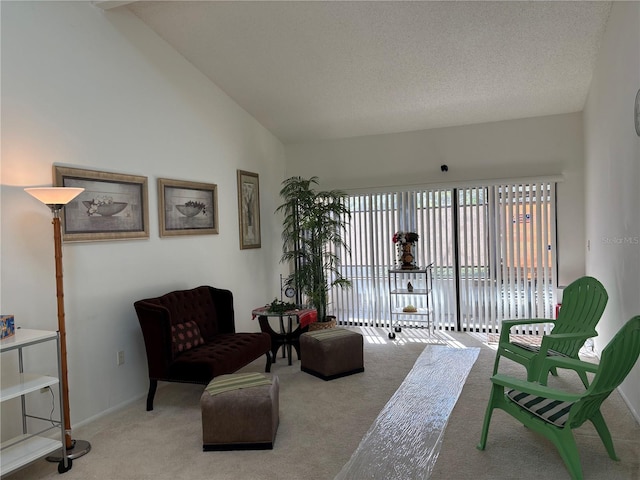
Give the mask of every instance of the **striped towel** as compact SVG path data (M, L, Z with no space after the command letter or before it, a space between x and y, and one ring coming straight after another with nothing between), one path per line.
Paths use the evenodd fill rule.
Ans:
M222 375L213 379L204 390L211 395L215 395L226 392L239 389L265 385L271 385L272 381L260 373L244 373L240 374L236 374Z
M348 335L354 333L342 328L329 328L327 329L319 330L308 332L306 334L320 341L326 340L332 338Z

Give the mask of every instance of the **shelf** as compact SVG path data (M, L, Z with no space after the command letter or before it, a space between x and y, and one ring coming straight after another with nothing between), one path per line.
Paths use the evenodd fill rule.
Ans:
M28 393L35 392L43 388L58 384L59 379L53 377L30 373L17 374L4 376L3 375L0 392L0 401L4 401L24 395Z
M432 328L432 320L431 316L433 312L431 308L432 280L433 263L423 268L410 269L390 269L388 273L390 314L390 327L389 338L394 339L396 335L407 324L425 324ZM407 305L417 306L416 311L410 312L402 311ZM412 287L411 291L407 288L410 283Z
M387 270L391 274L424 274L428 272L433 266L433 262L427 266L422 268L408 269L394 268Z
M431 310L427 308L417 308L417 312L405 312L400 308L394 308L391 313L394 315L412 315L417 316L415 315L422 316L429 315L431 314Z
M21 401L21 415L23 423L23 434L3 442L0 446L0 463L3 476L27 464L52 453L64 447L64 428L61 421L46 418L28 413L26 407L26 402ZM0 353L17 350L19 362L17 372L4 374L0 382L0 398L2 402L24 396L28 394L34 394L44 388L57 386L57 396L62 397L62 386L58 377L30 372L25 373L23 359L25 348L47 342L54 342L57 348L58 358L57 366L58 376L61 375L60 356L60 338L58 332L29 329L16 329L15 334L0 341ZM36 433L29 433L26 421L27 417L45 422L49 427ZM51 429L56 429L60 432L57 440L41 435ZM61 418L63 414L57 407Z
M427 289L414 288L414 290L410 291L406 289L402 289L392 290L390 293L394 295L425 295L431 292Z
M2 450L0 453L0 463L2 466L2 474L4 475L26 464L36 460L55 451L63 446L61 440L55 440L38 436L23 435L14 438L2 443Z
M57 337L57 332L38 330L17 328L13 336L0 340L0 352L8 351L14 349L54 339Z

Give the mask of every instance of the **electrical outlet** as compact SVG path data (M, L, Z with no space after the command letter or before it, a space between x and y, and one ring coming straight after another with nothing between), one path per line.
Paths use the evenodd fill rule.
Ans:
M125 362L125 352L123 351L118 351L117 354L117 366L120 366L124 364Z

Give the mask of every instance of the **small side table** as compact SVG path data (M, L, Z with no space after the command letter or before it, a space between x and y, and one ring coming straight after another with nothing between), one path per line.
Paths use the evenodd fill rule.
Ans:
M254 319L258 317L260 327L262 332L269 333L271 340L272 361L275 363L278 350L282 347L284 352L288 357L288 364L292 366L292 346L295 350L300 360L299 336L307 330L309 324L317 321L317 313L315 309L301 308L291 310L284 312L270 312L268 306L256 308L251 312ZM280 326L280 332L274 331L268 321L269 317L274 317L279 318ZM297 327L293 330L293 321L294 317L296 322ZM286 326L284 319L287 319Z

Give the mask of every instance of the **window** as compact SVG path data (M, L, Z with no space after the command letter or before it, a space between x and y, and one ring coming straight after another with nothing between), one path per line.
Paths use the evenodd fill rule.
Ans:
M415 251L418 266L434 262L432 304L434 325L438 328L486 332L495 332L504 318L552 318L554 313L556 276L555 182L541 182L440 189L430 189L349 195L351 218L347 235L352 255L342 259L343 274L352 281L353 289L331 291L333 312L342 323L361 325L389 326L389 313L387 271L398 261L392 235L397 230L416 231L420 236Z

